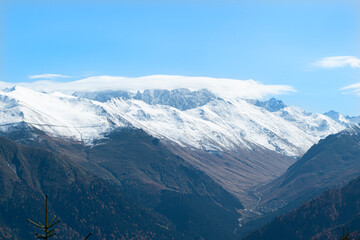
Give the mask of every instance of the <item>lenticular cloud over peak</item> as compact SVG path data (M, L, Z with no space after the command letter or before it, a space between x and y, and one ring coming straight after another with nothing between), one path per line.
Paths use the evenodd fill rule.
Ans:
M68 78L72 76L70 76L59 74L41 74L39 75L28 75L29 79L48 79L63 78Z
M75 81L67 82L52 81L48 80L44 81L37 81L30 83L4 83L0 84L1 88L10 87L14 85L23 86L35 90L49 92L58 91L68 93L79 91L95 91L118 90L122 90L131 92L142 91L146 89L166 89L170 90L180 88L187 88L191 90L207 89L220 96L229 97L233 97L253 99L260 99L265 97L268 95L277 95L290 93L295 91L294 87L287 85L267 85L251 79L247 80L242 80L223 78L201 77L194 77L171 75L153 75L149 76L131 78L129 77L107 76L94 76Z

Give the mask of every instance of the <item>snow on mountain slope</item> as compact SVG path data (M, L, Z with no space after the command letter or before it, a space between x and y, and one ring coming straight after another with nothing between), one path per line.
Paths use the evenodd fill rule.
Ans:
M61 136L90 142L94 139L101 137L104 132L114 125L111 121L111 117L108 117L105 111L98 105L89 100L81 99L56 92L49 94L37 92L23 87L16 87L8 91L4 91L0 93L0 117L2 130L8 126L20 123L25 122L54 136ZM115 122L117 126L125 126L125 123L119 121Z
M316 138L324 138L332 133L336 133L345 128L343 124L338 123L329 117L321 114L315 113L309 113L298 107L294 106L288 106L274 113L301 129L308 134Z
M341 124L346 126L350 126L351 124L355 124L360 123L360 116L355 116L349 117L351 116L345 116L340 113L333 110L331 110L323 114L331 118L335 121Z
M320 139L320 135L331 134L344 128L330 119L324 118L334 125L324 133L320 131L316 132L318 120L314 114L315 119L304 119L294 123L283 118L277 114L274 114L260 107L257 107L243 100L219 99L214 99L207 104L203 106L183 111L167 106L161 105L149 105L141 101L130 99L113 99L102 106L108 111L115 115L121 113L121 117L132 123L136 126L144 129L153 135L167 138L184 146L190 146L205 150L235 150L240 147L252 150L256 145L291 156L299 156ZM305 131L300 128L306 120L312 121ZM312 133L309 126L313 126L314 130ZM300 118L302 115L295 115Z
M161 101L148 99L148 103L132 98L113 98L109 101L103 102L87 99L82 95L78 97L63 94L59 92L47 93L38 92L22 87L16 87L10 90L0 92L0 115L1 125L3 129L10 124L25 122L52 135L82 140L89 144L95 139L100 138L107 132L117 127L132 126L140 128L157 137L174 141L181 145L212 151L246 149L250 151L258 147L270 149L291 156L298 156L302 154L322 137L343 130L343 126L326 116L318 114L309 114L296 107L286 107L274 112L269 111L263 107L256 106L244 100L213 97L210 92L197 92L192 94L184 90L174 91L175 97L173 102L165 99L168 93L159 91L149 91L152 95L156 92L161 97ZM201 106L192 104L188 105L188 100L191 104L197 101L195 97L201 97L205 102ZM183 99L178 93L185 92L188 97Z
M280 110L286 107L288 107L280 100L278 100L274 98L272 98L267 101L255 100L251 99L246 101L248 101L248 102L253 104L253 105L264 108L269 111L271 112L275 112Z
M329 135L338 132L346 127L351 123L348 121L338 121L339 115L341 119L342 115L333 111L323 114L311 113L307 112L300 108L295 106L289 106L285 105L282 101L272 98L268 101L252 100L246 100L252 104L261 107L273 113L290 122L315 138L324 138ZM336 113L337 117L334 117L330 112ZM345 117L342 118L345 119Z
M185 110L198 107L204 105L214 98L216 98L215 94L206 89L201 89L196 91L191 91L188 89L180 88L182 89L174 89L170 90L164 89L147 89L142 92L138 91L136 93L119 90L115 90L99 91L91 92L85 91L79 92L75 92L71 95L75 96L89 99L101 102L105 102L114 98L134 99L141 100L151 105L157 104L171 106L176 108L180 110Z
M189 113L188 111L182 111L172 107L161 105L149 105L142 101L136 100L113 99L112 101L104 104L104 108L115 115L121 113L120 117L123 117L134 124L137 127L142 128L155 136L162 138L167 138L178 143L183 146L190 146L206 150L221 150L221 148L226 148L233 147L236 143L241 146L249 148L249 143L240 138L236 138L235 134L231 133L226 126L202 119ZM123 115L125 112L126 116Z
M230 133L241 137L249 142L256 143L271 150L277 151L289 155L294 156L298 155L311 144L314 140L302 131L272 113L261 108L255 107L243 100L215 100L202 108L191 110L192 113L216 123L216 122L220 122L229 129ZM301 143L296 142L298 139L302 139Z

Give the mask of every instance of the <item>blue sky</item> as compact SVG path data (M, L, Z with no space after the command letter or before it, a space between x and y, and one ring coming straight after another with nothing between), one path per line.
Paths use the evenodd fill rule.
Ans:
M291 85L297 92L277 97L289 104L297 105L308 111L321 113L333 109L349 115L360 115L360 96L353 92L360 88L355 88L350 91L338 90L346 86L360 82L360 67L356 64L360 56L360 2L354 0L324 1L320 0L308 1L235 0L193 1L105 1L35 1L1 0L0 81L7 82L26 82L35 81L27 76L45 74L61 74L73 77L67 78L58 78L57 81L68 81L99 75L134 77L158 74L169 75L201 76L221 78L252 79L267 84ZM344 64L320 64L326 57L351 56L354 64L347 64L349 59L342 59Z

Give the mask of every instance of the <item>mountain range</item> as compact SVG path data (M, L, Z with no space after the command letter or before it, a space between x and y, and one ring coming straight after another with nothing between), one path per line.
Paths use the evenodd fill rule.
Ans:
M119 129L133 128L140 129L157 138L170 149L183 158L189 163L207 174L229 191L245 201L251 201L247 193L252 186L272 180L282 173L300 156L317 141L330 134L340 131L346 127L327 116L315 113L308 113L296 106L287 106L280 100L272 99L268 101L252 100L224 97L205 89L193 91L186 89L175 89L171 90L157 89L129 92L123 90L86 92L82 91L66 92L53 91L49 92L42 92L17 86L0 91L0 116L2 120L0 131L7 134L25 124L32 128L41 130L51 137L81 142L91 147L95 142L105 138L108 134Z
M2 128L19 123L25 122L53 136L72 138L91 144L93 140L101 138L108 132L115 128L131 126L142 129L152 135L162 139L172 141L184 147L190 147L210 151L234 150L240 148L251 151L255 148L263 148L278 152L292 157L301 155L316 142L329 134L339 132L345 126L324 115L308 113L301 109L294 106L279 105L278 111L269 111L267 105L274 105L273 99L262 105L258 102L253 103L242 99L233 99L217 97L207 90L191 91L187 89L163 90L146 90L142 93L128 93L123 91L83 92L76 92L70 95L59 92L44 93L17 86L0 92Z
M50 193L51 210L64 220L60 230L65 233L64 238L84 236L86 229L83 221L89 221L88 227L98 238L115 239L119 236L125 238L166 239L238 239L242 234L243 218L270 215L279 210L285 211L297 206L331 187L340 186L359 175L358 156L358 130L356 117L345 117L333 111L323 114L309 113L295 106L288 106L280 100L273 98L266 101L221 96L205 89L198 90L180 89L149 89L133 92L123 90L91 91L36 91L29 88L16 86L0 90L0 132L3 148L0 158L3 166L0 175L3 187L2 198L4 208L0 214L0 236L6 239L28 239L30 235L20 234L19 221L27 215L32 218L40 217L38 213L44 194ZM94 219L101 211L100 206L111 208L111 214L103 213L104 224ZM72 196L93 201L80 207L71 203ZM22 204L39 209L34 213L27 210L19 214ZM123 216L112 224L105 224L118 215ZM13 213L18 216L10 221L6 220ZM45 159L36 163L33 152L37 152L36 159ZM113 202L109 198L117 198L120 202ZM316 184L303 184L312 180ZM66 207L70 212L59 210ZM95 182L102 186L94 187ZM132 213L139 217L132 218Z
M345 116L340 113L333 110L331 110L323 114L327 116L328 116L339 123L343 125L349 126L353 124L359 123L360 121L360 116Z

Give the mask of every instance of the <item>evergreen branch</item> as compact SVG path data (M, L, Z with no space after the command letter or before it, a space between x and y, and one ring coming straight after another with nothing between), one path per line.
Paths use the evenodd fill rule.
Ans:
M49 223L49 226L51 224L56 217L56 215L54 215L54 216Z
M44 227L41 228L45 228L44 224L43 226L39 221L36 221L36 223Z
M47 236L44 236L46 235L41 234L35 233L36 236L39 236L37 237L41 239Z
M57 234L58 233L55 233L48 235L48 237L51 237Z
M46 227L44 226L40 223L36 223L29 219L27 219L27 221L38 227L42 228Z
M42 237L38 237L38 239L46 239L47 240L49 238L46 236L40 236Z
M47 227L50 228L52 227L61 221L59 220L57 220L57 221Z
M85 238L84 240L87 240L92 234L92 232L90 232Z

